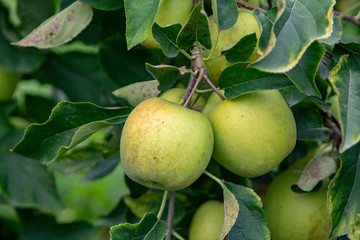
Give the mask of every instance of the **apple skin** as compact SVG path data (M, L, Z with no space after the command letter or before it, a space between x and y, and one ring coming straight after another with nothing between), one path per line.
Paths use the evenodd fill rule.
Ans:
M200 205L200 206L196 211L191 222L189 232L189 240L219 240L221 233L223 225L224 219L224 205L222 202L215 200L209 200Z
M191 13L193 5L193 0L162 0L163 2L155 18L155 20L159 25L163 27L175 24L181 24L181 25L185 24L189 17ZM156 41L153 36L150 30L148 37L140 44L149 49L161 49L161 47Z
M186 93L186 89L184 88L173 88L171 89L161 93L159 96L159 97L167 100L174 103L180 103L182 102L182 98L185 94ZM194 103L194 102L198 95L197 93L194 93L191 99L190 104L192 110L195 110L201 112L205 106L206 105L206 101L201 95L195 104Z
M151 98L139 104L130 114L124 126L121 138L120 147L121 162L125 172L129 178L141 184L150 188L169 190L180 190L189 186L203 173L209 162L212 154L214 141L212 128L210 123L206 117L201 113L189 109L179 105L160 98Z
M214 151L213 156L219 163L230 171L242 177L255 177L263 175L270 171L282 161L293 149L296 143L296 127L294 117L292 112L278 90L264 90L242 95L235 99L230 100L220 101L216 93L213 93L203 111L210 121L214 132Z
M259 39L261 31L260 30L260 26L256 17L249 11L240 9L237 22L230 28L226 30L220 31L219 36L218 42L215 48L212 58L205 62L207 70L208 75L215 85L218 85L218 81L221 74L223 70L231 65L231 63L227 61L225 56L216 57L222 54L221 53L222 48L227 47L231 47L237 43L240 39L249 34L256 33L257 39ZM209 17L211 37L212 43L215 44L218 29L213 16ZM255 48L253 53L249 60L250 61L255 61L259 56ZM204 55L209 56L211 50L206 50Z
M6 71L2 68L0 66L0 102L2 102L9 101L11 98L16 88L17 84L21 77L21 75L16 73L10 73Z
M277 240L327 240L331 232L331 220L327 210L326 201L327 203L327 188L328 182L324 182L320 189L314 192L302 193L303 194L294 193L291 189L291 185L296 183L303 171L296 169L290 169L283 172L276 177L270 185L267 191L264 204L265 212L272 239Z

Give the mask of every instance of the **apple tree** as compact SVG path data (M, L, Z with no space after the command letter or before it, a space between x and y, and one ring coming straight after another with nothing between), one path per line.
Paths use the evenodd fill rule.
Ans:
M123 0L0 0L0 238L28 240L39 239L116 239L174 239L321 240L325 239L358 240L360 235L360 4L357 0Z

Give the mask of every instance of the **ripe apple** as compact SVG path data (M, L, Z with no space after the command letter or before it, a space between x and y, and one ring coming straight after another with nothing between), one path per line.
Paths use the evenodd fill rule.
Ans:
M267 191L264 204L265 212L272 239L277 240L327 240L331 232L331 220L327 210L326 201L327 203L327 188L328 182L324 182L320 189L314 192L303 193L301 194L296 193L291 190L291 185L296 183L303 171L296 169L290 169L283 172L276 177L270 185Z
M159 25L163 27L175 24L179 24L183 25L188 19L191 13L193 5L193 0L162 0L162 4L155 18L155 20ZM153 37L151 31L148 36L141 44L145 47L151 49L161 49L161 47L156 41Z
M232 172L240 176L247 177L256 177L264 174L270 171L284 159L294 148L296 141L296 127L294 117L286 102L277 90L264 90L242 95L235 99L221 101L217 94L213 93L203 111L210 121L214 132L214 151L213 156L220 164Z
M203 114L189 109L161 98L151 98L139 104L130 114L124 126L121 138L120 148L121 162L125 172L129 178L147 187L168 190L179 190L185 188L193 183L203 172L207 166L211 157L214 142L211 124Z
M11 73L6 71L2 68L0 66L0 102L8 101L11 99L12 95L16 88L17 84L21 77L21 75L16 73Z
M185 95L186 91L186 89L184 88L173 88L171 89L161 93L159 96L159 97L167 100L174 103L179 103L182 101L182 97ZM201 95L195 104L194 103L195 99L199 96L198 95L197 93L194 93L191 99L190 103L191 109L198 111L202 111L206 104L206 101Z
M224 219L224 205L222 202L215 200L209 200L202 204L196 211L191 222L189 232L189 240L219 240L221 233L223 225Z
M222 48L229 48L236 44L240 39L249 34L256 33L258 40L260 36L260 26L256 17L250 12L246 10L240 9L237 22L230 28L226 30L220 31L219 36L218 42L215 48L212 58L206 61L206 65L208 76L217 86L219 77L224 69L231 65L231 63L227 61L225 56L220 56ZM218 28L212 15L209 19L211 36L212 43L215 44ZM258 58L258 54L255 48L253 53L249 60L249 61L253 61ZM210 54L210 50L206 50L204 55L208 56Z

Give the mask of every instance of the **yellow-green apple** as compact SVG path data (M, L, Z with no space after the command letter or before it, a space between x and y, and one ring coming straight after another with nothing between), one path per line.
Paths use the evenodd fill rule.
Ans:
M193 217L190 225L189 234L189 240L219 240L221 233L223 225L224 219L224 205L222 202L215 200L209 200L204 203L200 205L200 206L196 211Z
M157 22L160 26L164 27L175 24L179 24L183 25L188 19L191 13L193 5L193 0L161 0L161 6L155 18L155 22ZM148 36L141 44L147 48L152 49L161 49L161 47L156 41L153 37L151 31Z
M186 89L184 88L173 88L162 93L158 96L171 102L177 103L181 103L183 102L182 98L185 94L186 93ZM197 99L198 95L197 93L194 93L191 99L190 104L190 108L197 111L202 111L206 104L206 101L201 95L195 103L193 102Z
M208 75L213 82L217 85L219 77L224 69L231 65L231 63L227 61L225 56L221 56L221 50L224 48L228 49L237 43L243 37L250 34L255 33L259 40L260 34L260 26L256 17L251 12L246 10L240 9L237 21L232 27L226 30L220 31L217 45L215 47L213 55L210 59L205 62L207 70ZM216 39L218 30L218 28L212 15L209 19L211 36L212 43L215 44ZM258 54L255 48L253 53L249 60L249 61L253 61L258 58ZM206 50L204 55L209 56L211 50Z
M331 232L331 220L327 210L327 189L328 181L324 182L320 189L314 192L300 193L302 194L296 193L291 190L291 186L296 183L303 171L296 169L288 169L277 176L270 185L267 191L264 204L265 212L272 239L277 240L327 240Z
M282 161L294 148L296 141L296 127L294 117L292 112L278 90L264 90L245 94L233 99L227 99L223 101L214 93L213 93L203 111L210 121L214 132L214 151L213 156L220 164L237 175L245 177L256 177L264 174L270 171Z
M2 102L10 100L14 91L15 91L17 84L21 77L21 75L16 73L11 73L5 70L1 67L0 68L0 102Z
M151 98L139 104L130 114L124 126L121 138L120 148L121 162L125 172L129 178L147 187L168 190L179 190L187 187L193 183L204 171L208 164L212 154L214 141L212 127L206 116L199 112L191 110L180 105L173 103L161 98Z

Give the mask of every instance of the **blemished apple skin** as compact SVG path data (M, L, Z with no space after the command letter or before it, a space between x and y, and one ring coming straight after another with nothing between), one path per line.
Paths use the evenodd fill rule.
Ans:
M196 211L191 222L189 230L189 240L219 240L221 233L224 221L224 205L222 202L215 200L209 200L200 205L200 206Z
M237 43L240 39L249 34L255 33L258 40L259 39L261 32L259 23L255 16L249 11L240 9L237 22L229 29L220 31L219 36L218 42L216 46L212 58L214 59L210 59L205 62L207 70L208 75L215 85L218 85L218 81L221 74L225 68L229 67L231 63L227 61L225 56L216 57L221 55L221 51L223 47L231 47ZM212 43L215 44L218 28L212 15L209 19L211 36ZM255 61L259 56L255 48L253 53L249 60L250 61ZM205 53L206 57L210 54L210 50L206 50Z
M155 22L157 22L160 26L164 27L175 24L181 24L181 25L185 24L189 17L193 6L193 0L163 0L161 7L157 14L155 18ZM153 37L151 31L148 36L148 37L140 44L149 49L161 49L161 47L156 41Z
M17 84L21 77L21 75L16 73L10 73L6 71L1 67L0 68L0 102L2 102L9 101L11 98L16 88Z
M203 173L209 162L212 154L214 141L212 128L210 122L203 114L198 112L160 98L151 98L141 103L131 112L123 128L120 145L121 163L127 176L134 181L150 188L169 190L180 190L189 186Z
M331 232L331 220L327 210L327 188L329 181L324 181L320 189L314 192L303 193L301 194L296 193L291 190L291 185L295 184L301 175L302 171L298 169L288 169L277 176L270 185L267 191L265 198L264 207L267 220L271 233L272 240L327 240Z
M222 101L215 93L211 95L203 111L210 121L214 132L214 151L213 156L220 164L232 172L240 176L247 177L255 177L263 175L270 171L280 163L294 149L296 142L296 126L293 114L278 90L264 90L245 94L240 96L235 99Z
M175 103L180 103L182 99L186 92L186 89L184 88L173 88L159 94L159 97ZM194 103L195 99L199 96L198 95L197 93L194 93L191 99L190 103L191 109L198 111L202 111L206 104L206 101L201 95L195 104Z

